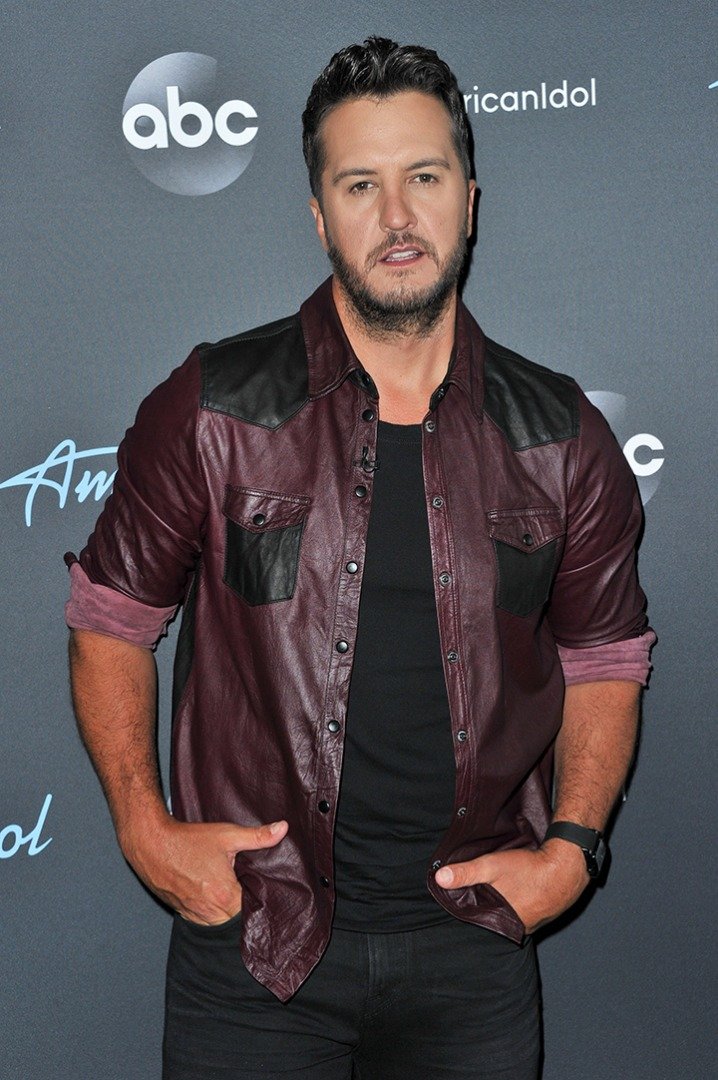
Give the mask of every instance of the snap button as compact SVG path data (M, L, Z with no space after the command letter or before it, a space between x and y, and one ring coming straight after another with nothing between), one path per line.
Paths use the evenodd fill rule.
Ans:
M332 733L336 733L340 731L341 725L336 719L331 719L327 724L328 730Z
M459 742L463 742L467 740L468 736L468 732L462 729L457 732L457 739Z
M457 816L461 818L462 817L464 817L467 811L467 807L463 806L457 810Z
M346 564L346 569L348 573L353 574L358 571L358 565L355 561L351 561Z
M338 652L343 654L347 652L349 648L348 642L342 639L342 640L337 641L335 647Z
M322 875L319 880L320 880L321 885L325 887L329 887L331 883L330 882L330 881L326 876Z
M321 800L318 804L318 808L321 813L327 813L330 808L330 803L326 800Z
M367 492L367 488L363 485L357 485L355 488L355 495L360 498L366 497Z
M432 864L432 870L436 871L440 868L442 864L441 860L437 859Z
M432 497L432 506L435 508L442 508L444 504L444 499L439 495Z
M437 389L436 394L436 400L442 400L446 393L446 387L442 385Z
M528 546L532 546L534 542L531 533L525 533L522 537L522 541L524 545Z
M252 521L256 526L260 526L264 524L266 519L265 515L262 513L258 513L253 516Z
M427 420L424 425L426 432L432 433L435 429L435 421L431 420Z
M453 663L458 661L459 657L458 652L452 649L447 652L447 658L449 662Z
M375 416L374 410L367 408L362 413L362 419L367 422L369 422L373 420Z
M439 581L442 586L447 586L451 581L451 573L444 571L439 576Z

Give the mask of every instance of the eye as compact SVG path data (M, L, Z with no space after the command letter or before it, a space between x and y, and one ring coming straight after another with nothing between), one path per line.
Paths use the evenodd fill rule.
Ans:
M437 182L437 178L434 174L426 173L421 173L413 177L413 181L421 185L427 184L431 184Z
M370 180L361 180L352 185L349 190L351 194L363 194L368 191L374 186Z

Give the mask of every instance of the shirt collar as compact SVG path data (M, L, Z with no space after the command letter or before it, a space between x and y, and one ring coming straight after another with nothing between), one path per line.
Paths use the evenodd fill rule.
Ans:
M373 381L354 352L344 330L333 300L332 280L329 276L301 306L300 316L308 359L308 396L312 399L334 390L348 375L372 397L377 397ZM466 395L477 418L482 420L484 341L484 334L461 300L458 300L454 346L446 374L430 398L430 409L434 410L453 384Z

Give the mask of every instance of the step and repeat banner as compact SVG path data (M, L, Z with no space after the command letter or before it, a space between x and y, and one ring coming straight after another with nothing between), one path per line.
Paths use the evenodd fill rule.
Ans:
M9 1080L143 1080L159 1076L164 964L171 919L135 879L119 854L100 788L76 734L69 701L63 607L69 580L61 555L81 548L113 483L116 447L143 396L200 341L214 340L292 312L328 272L307 205L309 191L300 145L300 116L312 81L336 49L375 33L434 47L457 73L474 134L480 198L477 246L463 297L490 336L536 361L574 375L610 421L640 485L647 519L639 566L658 639L637 764L612 836L613 862L607 885L540 940L545 1022L545 1080L696 1080L713 1076L718 1046L708 1015L716 994L713 854L716 703L714 686L716 409L715 149L718 85L713 4L625 3L366 3L343 14L335 3L77 3L3 5L0 80L2 431L0 446L2 756L0 760L0 1076ZM157 650L161 676L159 748L166 774L173 633Z

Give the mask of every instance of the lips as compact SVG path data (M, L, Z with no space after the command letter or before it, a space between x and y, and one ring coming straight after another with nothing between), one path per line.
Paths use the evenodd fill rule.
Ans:
M415 247L397 247L392 249L380 258L380 262L387 264L403 264L419 258L423 255L423 251L419 248Z

